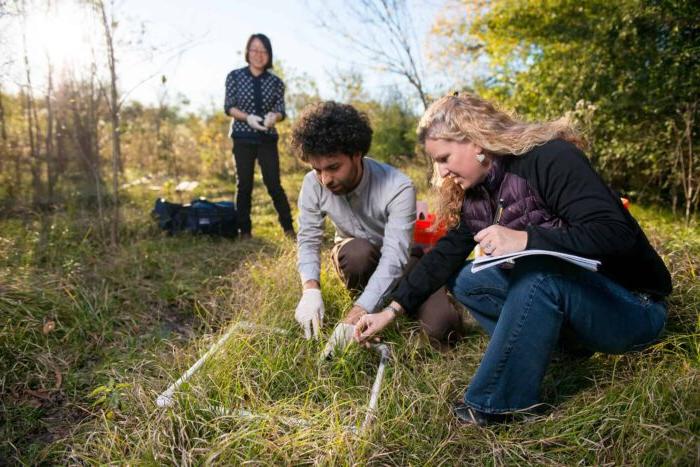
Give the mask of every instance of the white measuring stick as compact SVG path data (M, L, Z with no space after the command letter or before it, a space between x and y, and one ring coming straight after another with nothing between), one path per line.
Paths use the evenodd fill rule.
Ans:
M288 331L280 328L273 327L242 321L234 324L229 331L225 334L199 359L186 371L182 375L179 379L172 384L162 393L157 397L156 402L157 406L162 407L170 407L174 404L174 400L173 396L175 391L195 373L203 364L209 358L229 339L234 332L240 328L249 329L257 329L264 330L280 334L288 334Z
M371 390L370 399L368 404L366 416L359 430L354 426L344 426L343 428L348 431L357 434L362 434L371 424L375 420L377 406L386 365L389 361L391 356L390 349L386 344L375 344L370 347L375 351L380 354L380 361L374 383ZM230 409L217 405L212 407L213 411L219 415L224 416L231 416L242 419L255 420L276 420L290 426L307 427L311 426L310 421L302 418L282 416L272 416L258 413L243 409Z
M383 379L386 364L389 360L390 356L390 348L385 344L380 344L372 346L380 355L380 361L374 383L371 391L370 398L365 419L360 430L362 431L366 430L375 418L376 409Z
M156 402L159 407L171 407L174 403L173 394L181 384L186 381L201 367L203 363L225 343L235 331L241 328L263 330L277 334L288 335L289 331L279 328L242 321L234 324L230 330L218 341L191 367L174 383L158 396ZM389 361L391 355L390 348L385 344L375 344L370 347L380 354L380 360L376 376L372 388L365 418L359 431L364 432L374 421L386 365ZM261 419L270 420L272 417L255 413L244 409L227 409L216 405L213 410L218 414L250 419ZM274 417L288 425L295 426L310 426L310 421L294 417ZM357 433L356 427L347 426L346 430Z

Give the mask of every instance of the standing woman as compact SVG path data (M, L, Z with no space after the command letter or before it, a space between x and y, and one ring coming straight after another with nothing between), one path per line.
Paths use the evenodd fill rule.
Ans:
M388 307L378 313L363 316L355 327L355 339L362 342L383 329L400 313L414 314L418 304L445 283L458 301L464 304L492 338L463 398L452 410L460 421L481 426L511 420L514 413L531 411L540 404L540 386L554 349L578 349L615 354L641 349L655 341L665 326L666 306L664 299L671 291L671 280L668 270L633 217L623 207L619 198L606 186L580 149L582 141L565 119L541 123L521 122L474 95L447 96L433 103L419 122L418 135L443 181L440 191L442 213L450 230L399 284ZM477 244L489 255L500 255L530 249L554 250L601 260L600 272L593 272L549 256L531 256L517 259L511 269L494 267L473 273L466 258Z
M285 118L284 87L282 80L268 71L272 66L273 53L269 38L263 34L252 34L248 40L246 47L245 58L248 66L231 71L226 78L226 85L224 110L227 115L233 118L229 135L233 140L233 151L237 174L237 196L238 220L241 238L250 238L252 229L250 216L255 160L257 159L261 169L264 183L276 209L280 223L286 235L295 237L289 203L280 182L279 155L277 147L278 135L274 125Z

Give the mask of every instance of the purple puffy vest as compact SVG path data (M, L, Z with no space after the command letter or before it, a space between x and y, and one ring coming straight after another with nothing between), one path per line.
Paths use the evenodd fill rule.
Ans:
M548 211L543 201L537 192L530 187L526 179L504 170L497 160L493 165L486 179L482 184L467 191L462 206L461 219L473 234L492 224L500 201L503 207L503 211L498 224L516 230L525 230L527 226L534 225L550 228L566 225L565 221Z

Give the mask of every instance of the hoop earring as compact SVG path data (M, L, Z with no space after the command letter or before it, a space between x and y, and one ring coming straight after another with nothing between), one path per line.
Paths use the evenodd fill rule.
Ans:
M475 157L478 162L482 164L483 164L484 160L485 162L486 156L482 153L480 153L475 156Z

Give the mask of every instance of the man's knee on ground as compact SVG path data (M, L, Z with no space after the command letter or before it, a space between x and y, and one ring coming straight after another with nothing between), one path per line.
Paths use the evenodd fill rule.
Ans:
M435 343L441 346L446 345L450 346L455 345L464 338L463 324L462 324L461 320L453 319L448 320L438 321L434 320L429 322L421 321L421 327L424 332L432 343Z
M442 345L446 344L451 345L455 344L465 336L465 330L461 310L450 301L444 288L431 296L419 309L419 319L422 328L431 341Z
M338 252L337 257L337 261L341 274L341 278L349 289L361 289L366 285L370 277L376 268L379 261L380 253L378 248L367 240L363 239L355 238L343 245Z

